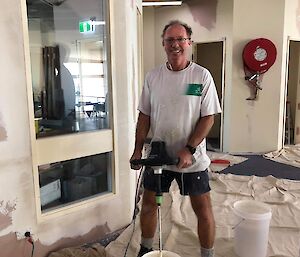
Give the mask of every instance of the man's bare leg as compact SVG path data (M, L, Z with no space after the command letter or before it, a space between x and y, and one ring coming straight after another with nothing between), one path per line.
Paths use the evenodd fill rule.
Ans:
M138 256L142 256L145 253L150 250L152 250L153 239L155 234L157 223L157 204L155 198L156 193L152 191L145 189L143 195L142 203L142 207L140 216L141 232L142 230L141 241L141 248Z
M195 196L190 196L192 207L197 217L198 223L198 235L200 244L202 249L201 248L202 257L209 257L213 256L213 249L215 237L215 222L211 203L210 194L209 192L204 194Z

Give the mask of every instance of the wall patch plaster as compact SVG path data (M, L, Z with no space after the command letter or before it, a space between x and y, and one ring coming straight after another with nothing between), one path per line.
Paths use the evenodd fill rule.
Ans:
M2 122L1 112L0 115L0 141L5 141L7 138L7 133L4 127L3 120Z
M6 228L12 224L12 212L16 210L16 204L15 200L14 202L9 201L5 203L3 200L1 201L0 202L0 231Z
M191 13L195 22L199 23L202 26L209 30L209 31L215 28L217 12L217 8L218 0L186 0L185 2L188 6Z
M82 245L90 242L94 242L102 238L108 233L106 224L95 227L86 234L72 238L68 237L69 238L62 238L58 240L53 244L49 245L44 245L38 238L35 242L34 256L40 257L44 257L49 256L49 253L68 247L72 247ZM10 233L6 235L1 237L0 238L0 246L1 250L0 253L0 257L17 256L30 256L31 250L31 245L23 240L17 240L15 233ZM34 233L34 237L38 237L38 233L36 236Z

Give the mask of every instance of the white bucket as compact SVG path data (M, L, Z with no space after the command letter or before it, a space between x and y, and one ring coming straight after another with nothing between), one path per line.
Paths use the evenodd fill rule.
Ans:
M160 251L152 251L142 256L145 257L181 257L177 254L169 251L163 250L162 252L162 256L160 255Z
M234 248L237 255L241 257L266 257L267 253L268 241L269 227L272 214L269 206L261 202L256 201L252 200L242 200L234 203L233 208L234 213L237 217L237 223L234 229Z

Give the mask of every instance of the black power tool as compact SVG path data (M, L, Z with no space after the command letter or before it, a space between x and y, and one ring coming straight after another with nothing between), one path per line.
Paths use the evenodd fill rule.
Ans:
M173 158L169 157L166 151L166 149L165 142L161 141L155 141L151 143L151 150L149 155L147 159L141 159L133 160L132 159L131 164L135 165L139 165L153 167L168 165L174 165L178 164L179 159L177 158Z

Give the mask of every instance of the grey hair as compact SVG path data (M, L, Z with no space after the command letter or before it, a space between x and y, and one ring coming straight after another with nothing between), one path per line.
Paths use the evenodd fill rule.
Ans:
M162 33L161 37L163 38L167 29L171 26L176 25L180 25L184 27L189 38L190 38L192 34L192 30L190 26L185 23L178 20L173 20L171 21L166 25L165 26Z

